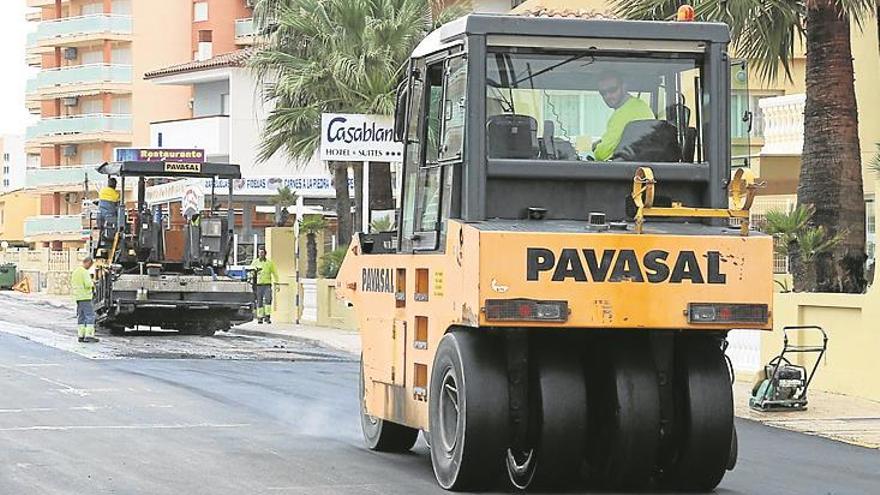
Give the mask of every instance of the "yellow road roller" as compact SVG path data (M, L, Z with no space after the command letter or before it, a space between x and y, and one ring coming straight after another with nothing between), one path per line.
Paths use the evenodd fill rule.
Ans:
M749 229L749 210L759 182L749 169L731 167L730 110L731 63L726 25L691 22L640 22L473 14L436 29L414 50L398 93L394 134L404 145L401 200L395 231L357 235L337 277L337 295L355 307L363 344L360 387L363 435L370 450L397 452L410 450L423 431L438 484L449 490L488 489L507 482L520 489L712 490L737 460L730 368L724 354L727 332L733 328L772 329L772 238Z

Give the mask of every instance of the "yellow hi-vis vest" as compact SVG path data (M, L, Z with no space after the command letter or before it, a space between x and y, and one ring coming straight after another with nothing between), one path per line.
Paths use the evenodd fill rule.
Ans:
M70 289L75 301L83 301L92 299L92 292L94 285L91 277L88 271L83 266L79 266L72 271L70 279Z

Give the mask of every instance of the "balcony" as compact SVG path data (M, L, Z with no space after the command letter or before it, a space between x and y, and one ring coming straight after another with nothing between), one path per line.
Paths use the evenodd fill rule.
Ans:
M82 240L88 237L89 232L83 230L83 221L81 215L60 215L56 216L48 215L42 215L25 219L24 226L24 237L27 242L61 241Z
M38 49L51 48L62 44L66 47L102 40L130 41L133 30L132 16L105 14L90 15L64 18L40 22L35 35L36 46Z
M79 165L77 166L26 168L25 183L25 188L31 191L43 193L82 191L84 186L84 181L87 180L92 190L105 182L106 176L98 173L96 165Z
M230 138L230 117L220 115L181 120L157 122L151 123L150 127L151 143L156 146L161 141L162 147L173 148L197 148L204 149L207 158L217 160L228 159Z
M764 98L758 102L764 116L764 145L761 151L761 155L798 155L802 154L804 130L803 118L805 99L805 94L793 94L783 96Z
M235 41L237 45L253 45L256 35L256 30L253 18L246 18L244 19L239 19L235 21Z
M118 94L131 92L131 86L133 79L133 67L128 65L102 64L88 64L43 70L38 73L35 79L28 82L27 93L30 97L40 99L49 99L87 94L106 93Z
M123 114L86 114L65 117L45 118L27 129L26 138L30 142L41 145L48 145L94 141L107 142L131 142L132 120L131 115Z

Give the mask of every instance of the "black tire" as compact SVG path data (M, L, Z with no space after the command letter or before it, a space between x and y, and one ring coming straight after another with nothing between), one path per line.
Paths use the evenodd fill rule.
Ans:
M734 424L731 442L730 452L727 465L725 470L731 471L735 468L738 458L738 438L737 431Z
M499 478L504 467L509 431L509 413L507 372L501 343L498 339L478 331L454 331L443 337L436 351L430 379L429 402L429 419L431 442L431 460L436 479L441 487L450 490L478 490L491 487Z
M510 481L516 488L525 489L530 486L555 489L568 487L577 478L584 458L587 435L588 402L583 368L578 349L560 338L544 339L536 348L533 359L536 371L536 407L538 437L532 455L524 457L507 453L507 470ZM516 462L518 457L525 462Z
M120 336L125 334L126 328L123 326L111 324L104 322L96 322L96 330L101 331L105 331L113 336Z
M370 416L366 411L364 395L364 385L363 360L361 360L360 374L359 397L361 412L361 421L362 431L366 446L371 450L382 452L404 452L410 450L417 441L419 430Z
M591 450L589 459L593 481L602 487L614 490L639 490L648 487L653 480L656 469L660 438L660 403L657 373L647 338L641 335L633 336L615 335L596 343L587 380L590 384L591 412L596 414L588 435L596 438L595 447Z
M718 341L710 336L680 336L676 343L675 371L676 411L675 427L678 452L665 484L675 490L704 492L713 490L720 482L730 464L734 429L734 414L732 388L726 363Z

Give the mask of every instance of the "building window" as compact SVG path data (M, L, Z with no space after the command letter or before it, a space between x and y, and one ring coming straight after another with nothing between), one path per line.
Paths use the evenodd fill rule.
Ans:
M220 115L229 116L229 100L230 96L228 92L220 95Z
M9 162L10 160L10 155L8 152L3 154L3 158L5 162Z
M193 22L203 22L208 20L208 2L197 2L193 4L194 11L193 12Z

